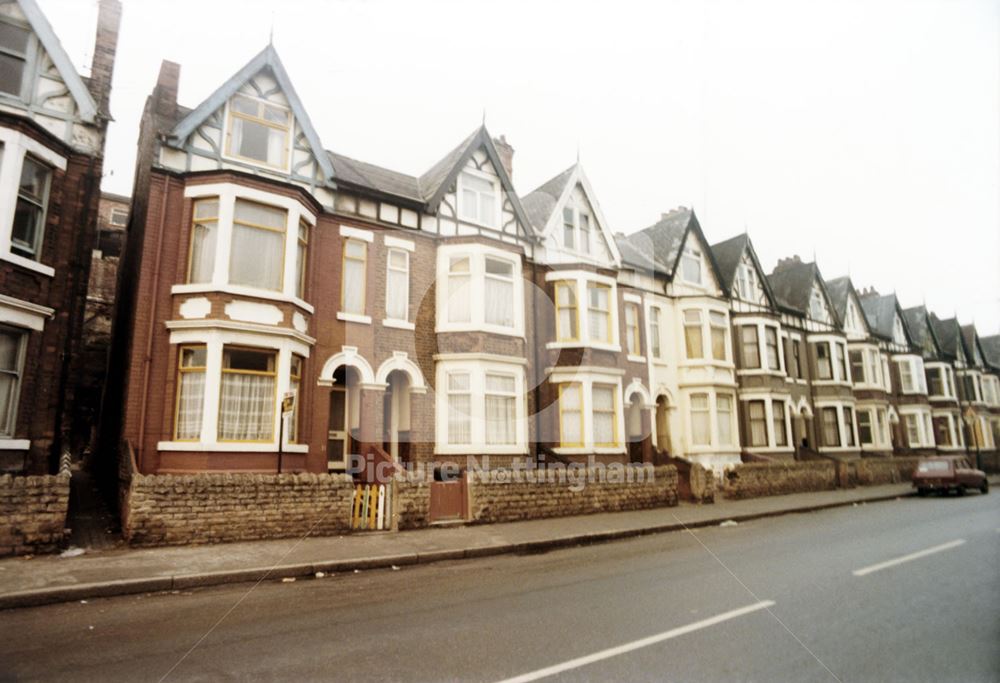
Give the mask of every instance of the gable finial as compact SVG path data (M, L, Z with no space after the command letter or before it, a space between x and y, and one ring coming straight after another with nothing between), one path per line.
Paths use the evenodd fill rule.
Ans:
M580 145L579 140L577 144L576 155L576 162L579 166L580 160Z
M272 10L272 14L269 34L269 38L268 45L273 48L274 29L275 17L275 12L276 11Z
M486 125L486 108L484 105L482 112L482 122L481 124L484 128Z

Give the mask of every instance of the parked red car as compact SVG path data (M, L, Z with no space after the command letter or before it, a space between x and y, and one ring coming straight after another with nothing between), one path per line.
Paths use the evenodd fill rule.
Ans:
M988 493L988 481L984 471L973 468L967 458L960 456L927 457L919 462L912 479L913 485L921 496L937 491L945 493L953 491L962 496L968 489L977 489L983 494Z

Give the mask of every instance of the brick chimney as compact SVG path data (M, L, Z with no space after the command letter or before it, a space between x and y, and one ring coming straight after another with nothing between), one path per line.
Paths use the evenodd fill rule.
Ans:
M501 134L498 138L493 139L494 145L509 178L513 178L512 160L514 152L514 148L507 142L505 135Z
M180 64L163 59L155 87L152 96L152 107L154 112L169 119L173 119L176 115L177 102L180 72Z
M120 0L100 0L90 80L90 89L97 103L99 114L107 120L111 119L109 106L114 66L120 27L122 6Z

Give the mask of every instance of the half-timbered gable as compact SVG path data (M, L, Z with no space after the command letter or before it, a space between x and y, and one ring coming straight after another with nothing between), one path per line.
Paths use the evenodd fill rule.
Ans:
M233 170L271 178L300 186L312 193L323 206L333 208L333 166L273 46L269 45L197 107L186 114L169 133L166 144L160 148L158 162L164 167L179 172Z
M723 289L729 294L734 312L757 312L775 309L775 303L765 274L748 235L743 234L713 245L711 249L719 268Z
M591 185L581 165L578 163L551 179L523 198L522 202L529 217L542 240L542 248L535 258L541 262L552 264L569 263L588 263L607 268L620 266L621 257L612 232L603 215Z

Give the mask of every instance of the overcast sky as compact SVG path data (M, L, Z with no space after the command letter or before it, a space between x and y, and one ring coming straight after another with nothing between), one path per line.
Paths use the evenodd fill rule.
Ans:
M326 148L410 174L420 174L480 124L484 110L490 132L505 135L515 148L514 184L523 195L581 158L613 230L629 233L652 224L663 210L693 204L711 243L748 230L767 271L784 255L816 256L826 279L850 273L856 286L898 292L904 307L925 303L938 314L976 323L982 335L1000 332L1000 4L995 0L764 2L486 2L191 0L126 0L116 68L104 190L130 192L139 116L163 58L181 63L180 103L193 108L264 46L273 24L274 43ZM76 64L89 65L96 0L39 0Z

